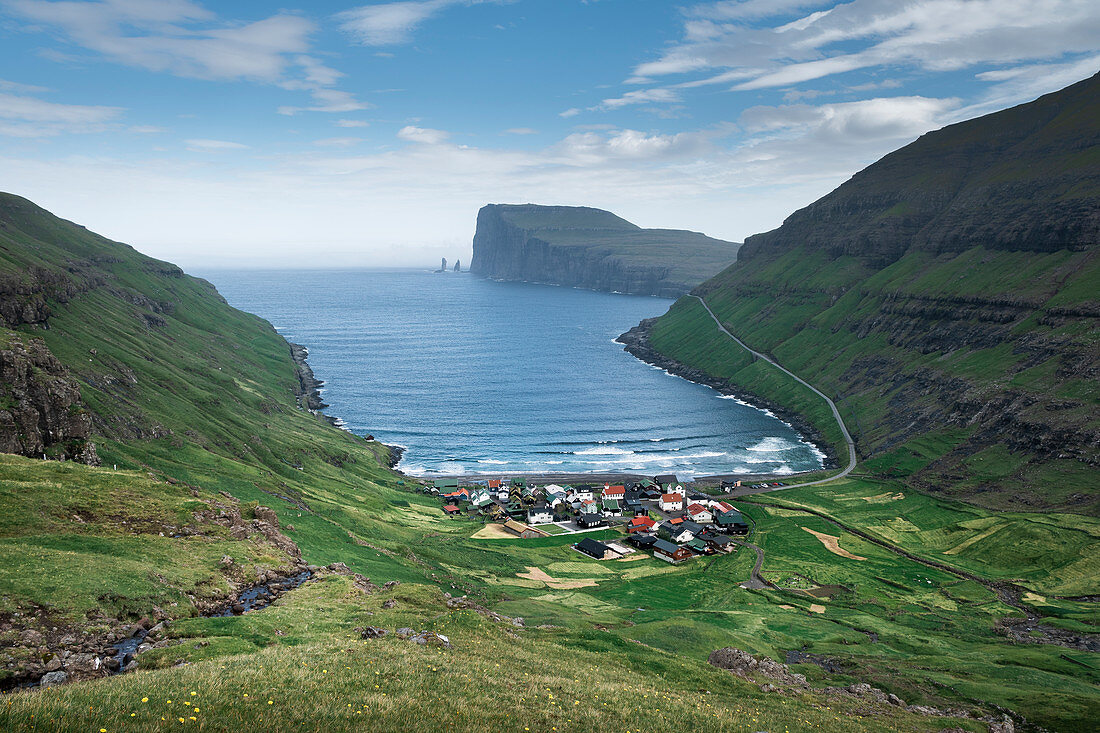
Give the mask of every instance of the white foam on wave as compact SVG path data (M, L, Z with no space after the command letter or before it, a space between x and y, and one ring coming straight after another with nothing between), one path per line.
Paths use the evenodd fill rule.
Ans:
M484 464L499 465L506 465L507 463L506 461L493 459L479 459L478 463Z
M777 475L787 475L795 473L794 469L787 464L783 464L772 472Z
M798 445L782 438L774 437L767 437L755 445L747 448L747 450L758 452L778 452L788 450Z
M632 455L633 451L626 450L609 446L601 446L579 451L574 451L572 455Z

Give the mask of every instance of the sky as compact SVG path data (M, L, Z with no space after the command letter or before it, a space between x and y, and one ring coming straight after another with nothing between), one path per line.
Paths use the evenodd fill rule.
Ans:
M469 258L477 210L486 203L584 205L608 209L642 226L691 229L734 242L772 228L873 161L933 129L1033 99L1100 71L1100 4L1094 0L732 0L676 3L645 0L415 0L368 4L322 0L282 7L262 2L169 0L0 0L0 187L141 251L189 267L418 266Z

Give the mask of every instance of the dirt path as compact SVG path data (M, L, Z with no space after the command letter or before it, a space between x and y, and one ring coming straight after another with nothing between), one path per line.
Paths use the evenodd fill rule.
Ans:
M867 558L855 555L839 546L839 537L826 534L815 531L806 527L800 527L814 536L832 553L849 559L860 560L865 560Z
M598 581L592 578L574 579L561 579L552 577L544 571L537 567L527 566L525 573L517 573L517 577L543 582L551 589L564 590L588 587L593 587L598 585Z

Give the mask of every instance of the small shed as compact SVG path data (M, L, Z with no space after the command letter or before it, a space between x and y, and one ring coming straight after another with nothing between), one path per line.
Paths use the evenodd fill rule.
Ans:
M505 530L522 538L533 538L541 536L543 533L524 524L513 520L509 520L503 524Z

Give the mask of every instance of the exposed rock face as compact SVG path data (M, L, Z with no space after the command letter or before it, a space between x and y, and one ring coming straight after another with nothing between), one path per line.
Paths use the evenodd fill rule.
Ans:
M94 445L89 442L91 420L81 406L79 385L41 340L6 332L7 343L0 348L0 452L14 453L32 457L46 456L80 461L94 465L99 464Z
M581 207L487 205L479 211L470 272L494 279L555 284L611 292L676 297L733 262L739 245L687 231L642 229L606 211Z

